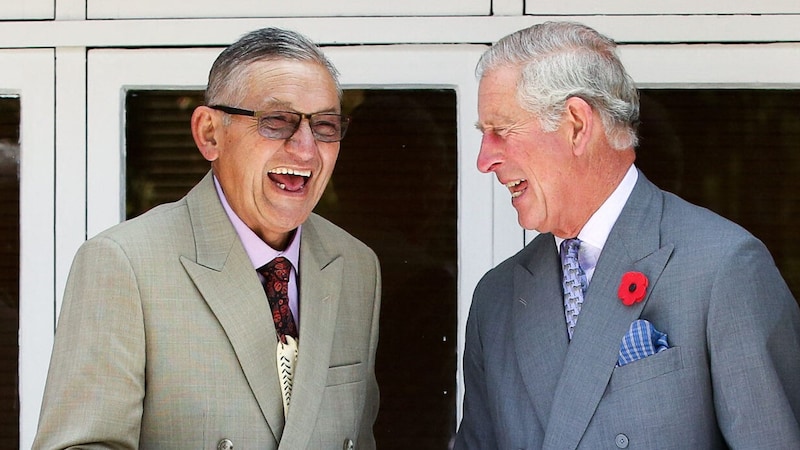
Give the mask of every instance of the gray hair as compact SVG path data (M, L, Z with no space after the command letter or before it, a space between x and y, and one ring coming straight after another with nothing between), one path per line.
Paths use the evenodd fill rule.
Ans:
M316 63L327 69L334 81L340 100L342 93L338 78L338 71L322 52L317 45L304 36L296 32L275 28L263 28L247 34L221 52L211 67L205 97L206 105L225 104L233 106L246 97L246 79L249 74L248 68L253 62L276 60L292 60Z
M479 79L488 71L502 66L519 67L521 72L520 80L517 86L517 97L521 107L537 116L544 131L555 131L565 110L566 100L571 97L579 97L591 105L600 115L610 145L617 149L635 147L638 142L636 131L639 118L639 94L632 79L626 72L615 51L617 45L613 40L582 24L567 22L546 22L518 31L503 38L482 55L475 70Z

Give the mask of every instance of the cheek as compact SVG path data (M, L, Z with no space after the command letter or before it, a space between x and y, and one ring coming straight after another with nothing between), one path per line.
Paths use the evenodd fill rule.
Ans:
M330 177L333 172L336 163L338 158L339 150L339 144L336 144L330 148L320 148L321 169L321 173L326 180Z

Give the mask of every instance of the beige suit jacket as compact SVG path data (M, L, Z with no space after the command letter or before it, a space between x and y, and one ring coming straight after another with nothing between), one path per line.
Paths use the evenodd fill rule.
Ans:
M209 174L181 201L157 207L138 218L122 223L85 242L76 257L66 286L34 449L73 448L217 449L220 442L230 442L235 449L342 449L352 440L357 448L375 448L372 427L378 410L378 389L374 375L380 296L380 273L376 255L365 245L321 217L312 215L303 226L299 275L300 305L300 347L289 416L284 418L276 366L276 336L266 298L259 279L221 205Z

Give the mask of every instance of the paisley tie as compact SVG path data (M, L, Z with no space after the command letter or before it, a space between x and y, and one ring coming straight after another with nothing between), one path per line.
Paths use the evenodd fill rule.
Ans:
M297 360L298 350L298 330L289 306L288 293L289 275L291 271L291 264L285 257L277 257L258 270L265 277L264 287L269 303L278 340L276 359L284 409L284 417L287 417L293 386L293 376Z

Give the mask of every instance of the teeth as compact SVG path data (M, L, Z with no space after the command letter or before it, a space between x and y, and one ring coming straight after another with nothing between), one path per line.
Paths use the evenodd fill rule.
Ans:
M510 190L511 196L512 199L518 197L522 194L523 190L515 191L512 189L519 185L524 181L527 181L524 179L519 179L505 184L506 187Z
M296 170L289 168L281 167L274 169L270 170L269 173L294 175L298 176L307 177L311 177L311 171L303 170Z

